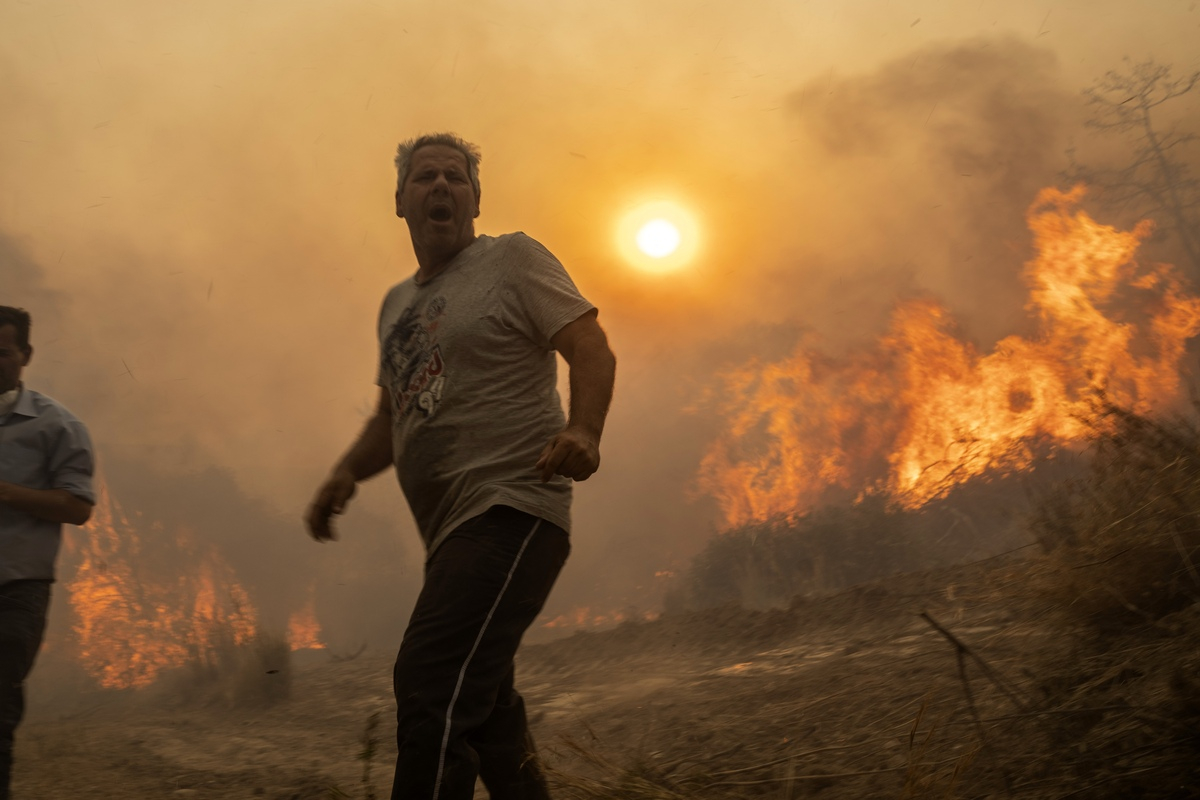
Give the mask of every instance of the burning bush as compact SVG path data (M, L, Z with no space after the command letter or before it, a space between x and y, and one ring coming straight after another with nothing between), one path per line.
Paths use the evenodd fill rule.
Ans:
M72 654L100 688L118 690L148 688L167 675L184 678L169 682L172 693L187 698L256 705L284 699L288 695L290 650L323 649L314 593L310 586L307 601L288 616L286 638L264 633L272 623L263 622L249 592L208 531L150 521L138 513L126 515L103 479L99 481L98 503L91 520L68 540L64 574L74 637L61 649Z
M839 492L851 498L880 491L905 508L916 509L949 495L960 484L998 472L1027 469L1036 462L1034 446L1046 442L1069 448L1086 441L1088 405L1098 391L1140 414L1160 411L1178 401L1182 362L1188 341L1200 333L1200 300L1171 265L1139 263L1136 251L1154 228L1148 220L1127 232L1099 223L1079 208L1085 189L1044 189L1030 207L1027 218L1037 252L1021 272L1029 290L1031 336L1007 335L986 352L969 341L948 309L929 296L897 303L886 335L838 357L828 354L813 335L800 340L787 357L773 362L754 358L727 371L709 400L727 425L701 461L699 487L718 501L729 529L783 517L798 519Z

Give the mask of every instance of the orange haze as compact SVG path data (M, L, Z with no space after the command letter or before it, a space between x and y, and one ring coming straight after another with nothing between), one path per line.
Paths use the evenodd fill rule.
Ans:
M1060 310L1050 285L1023 282L1021 267L1064 263L1052 250L1094 235L1127 250L1144 231L1100 204L1068 212L1046 198L1033 218L1042 256L1033 253L1024 213L1045 186L1059 185L1070 147L1083 159L1120 159L1123 150L1089 131L1080 91L1126 55L1195 70L1199 14L1186 3L1163 3L1151 13L1114 0L1054 4L1017 0L964 3L634 2L548 4L531 0L207 2L0 3L0 302L28 307L36 319L28 383L57 397L88 421L125 517L105 511L63 562L83 612L79 632L101 681L139 683L187 647L202 647L205 622L222 615L337 649L397 645L423 562L413 525L390 475L364 486L341 525L342 541L318 547L298 523L313 489L359 429L376 396L374 324L383 292L415 269L404 224L394 216L392 154L399 138L450 128L483 147L481 232L527 231L559 255L600 314L619 358L617 394L606 433L602 471L577 489L572 557L546 610L546 620L655 611L667 573L681 573L709 537L727 524L805 503L821 484L888 487L917 499L933 495L947 476L927 463L981 464L1000 457L990 447L1037 429L1070 440L1069 407L1050 407L1054 391L1073 400L1089 380L1052 365L1086 323ZM1090 331L1085 358L1141 403L1174 393L1173 367L1194 313L1187 291L1149 263L1172 258L1168 245L1149 240L1140 272L1109 259L1114 283L1078 284ZM704 242L687 270L660 276L629 268L613 244L614 229L629 207L667 199L694 213ZM100 566L120 538L154 615L135 613ZM1108 287L1158 305L1127 329L1095 292ZM745 451L742 431L765 414L780 425L777 450ZM174 650L150 645L155 626L176 630ZM763 483L757 457L788 464ZM1196 131L1194 105L1180 107L1176 120ZM797 421L794 403L830 418ZM969 433L982 459L959 451ZM1026 363L1025 384L1002 375ZM1147 345L1121 352L1126 334ZM868 407L876 427L855 425ZM971 427L985 415L997 428Z

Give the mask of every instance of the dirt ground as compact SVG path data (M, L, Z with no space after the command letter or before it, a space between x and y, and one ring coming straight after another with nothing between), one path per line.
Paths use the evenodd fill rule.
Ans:
M1022 727L1041 694L1053 691L1053 668L1080 656L1077 643L1025 587L1026 567L1018 558L904 577L782 609L755 611L728 609L696 612L525 647L519 657L518 678L559 797L837 798L902 797L1094 797L1086 781L1072 785L1013 766L1005 742L1023 742L1038 751L1060 742L1064 757L1078 760L1079 743L1058 727ZM367 652L347 662L312 653L294 662L290 698L269 708L181 705L152 692L84 695L67 706L39 707L36 694L18 738L14 793L16 800L71 798L267 798L274 800L387 796L394 753L391 726L390 654ZM1137 796L1200 797L1195 759L1162 793ZM367 735L378 741L371 759L361 759ZM367 730L374 713L380 725Z

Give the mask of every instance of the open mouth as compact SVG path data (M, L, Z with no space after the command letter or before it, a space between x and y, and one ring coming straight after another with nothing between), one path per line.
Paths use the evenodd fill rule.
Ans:
M429 215L430 219L437 222L444 222L449 221L452 217L452 212L450 208L445 206L436 206L430 210Z

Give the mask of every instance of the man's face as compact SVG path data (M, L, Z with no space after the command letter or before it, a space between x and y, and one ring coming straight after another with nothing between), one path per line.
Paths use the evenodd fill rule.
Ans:
M473 219L479 215L479 207L469 177L466 156L455 148L443 145L427 145L412 153L407 179L396 195L396 214L407 221L415 247L431 254L453 254L470 244L474 237Z
M1 325L0 330L0 393L8 392L19 385L22 369L29 363L29 356L18 347L16 326L12 325Z

